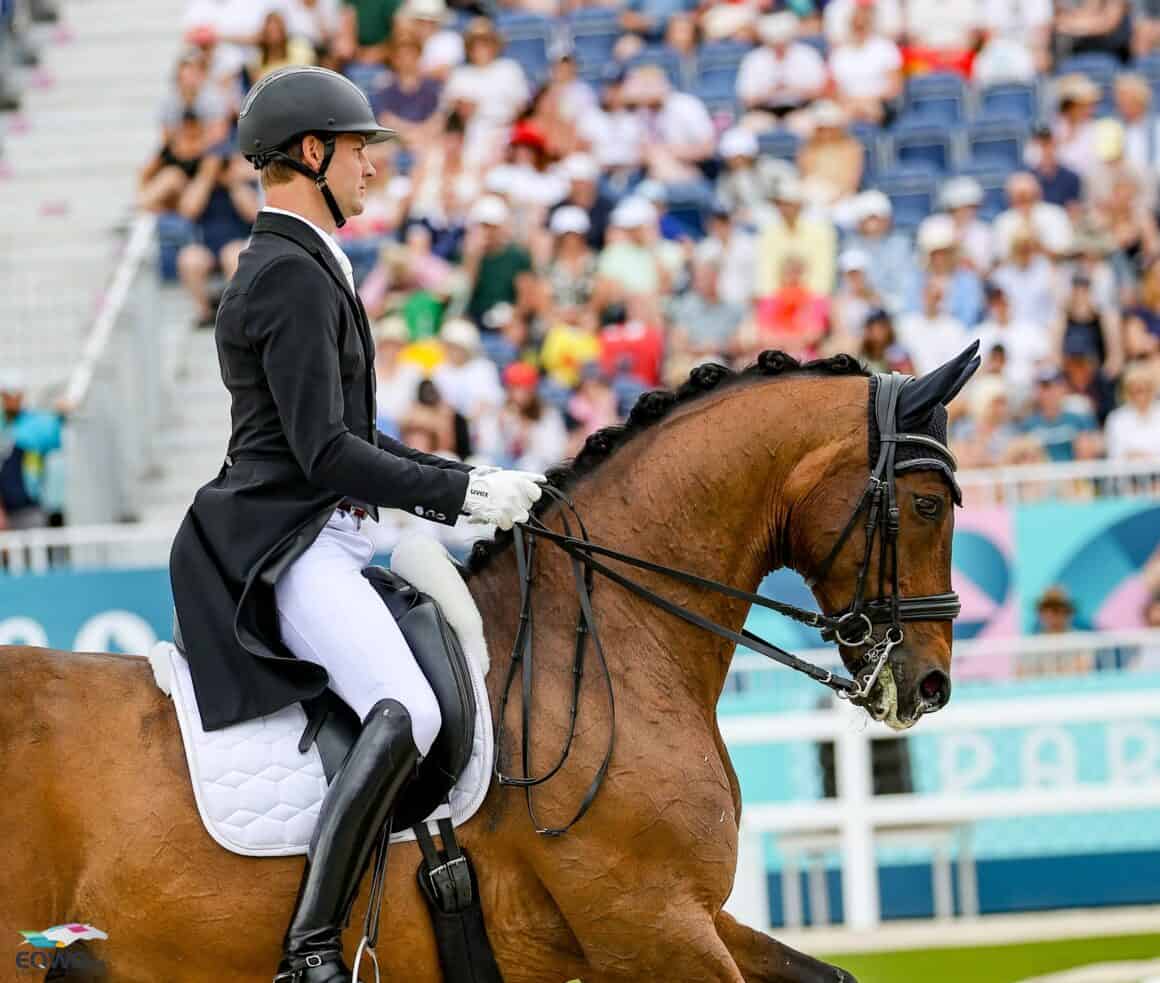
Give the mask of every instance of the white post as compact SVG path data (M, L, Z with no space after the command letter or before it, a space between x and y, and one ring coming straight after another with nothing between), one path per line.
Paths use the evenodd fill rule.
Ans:
M866 817L872 794L872 769L870 751L870 737L862 711L840 701L837 708L843 717L843 728L835 743L837 771L837 792L842 805L842 885L845 925L853 930L871 930L879 924L880 918L877 868L874 847L874 831Z
M732 891L724 906L739 922L759 931L768 932L771 926L763 836L761 832L747 825L743 816L739 832L737 866Z

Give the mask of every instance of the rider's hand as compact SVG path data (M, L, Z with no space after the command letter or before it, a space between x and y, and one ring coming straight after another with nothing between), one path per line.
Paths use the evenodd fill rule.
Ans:
M539 485L547 480L544 475L528 472L479 468L469 473L469 484L462 511L469 516L469 523L478 524L496 523L502 530L510 530L514 524L528 521L533 504L541 497L542 492Z

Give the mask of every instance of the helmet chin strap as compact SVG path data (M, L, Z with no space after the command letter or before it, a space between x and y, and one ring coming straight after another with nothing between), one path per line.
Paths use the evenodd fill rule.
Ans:
M313 180L320 192L338 228L344 227L346 220L326 180L325 176L334 154L337 139L333 135L323 139L324 156L320 167L316 172L304 163L293 158L281 150L272 151L254 163L260 167L272 161L277 160Z

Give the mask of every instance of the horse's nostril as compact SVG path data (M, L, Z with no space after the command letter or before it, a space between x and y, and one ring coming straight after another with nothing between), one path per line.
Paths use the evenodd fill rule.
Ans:
M950 680L946 673L938 669L934 669L927 673L920 682L919 687L920 696L927 709L933 710L940 709L948 702L950 694Z

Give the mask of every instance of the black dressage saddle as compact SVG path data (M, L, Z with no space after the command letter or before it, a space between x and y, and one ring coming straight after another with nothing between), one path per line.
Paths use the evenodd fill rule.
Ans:
M393 572L374 565L363 571L392 614L434 693L441 711L442 725L435 742L421 764L417 775L400 797L393 819L393 829L406 829L421 822L446 800L449 793L469 762L474 744L477 709L467 658L455 634L435 600ZM313 742L318 748L328 782L332 781L361 730L361 722L355 712L329 688L319 696L302 704L308 720L298 747L305 754ZM184 646L175 614L174 637L175 646L184 654Z

